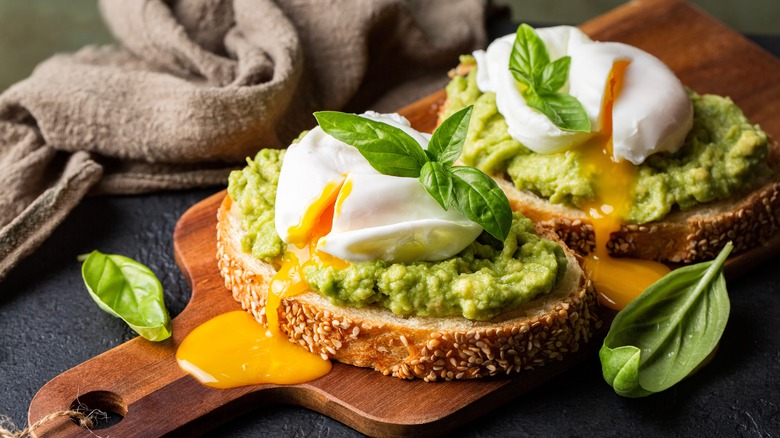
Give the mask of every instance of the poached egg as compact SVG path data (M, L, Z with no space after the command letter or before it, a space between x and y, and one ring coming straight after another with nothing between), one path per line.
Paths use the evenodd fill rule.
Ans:
M604 130L607 115L611 118L612 157L614 161L627 160L636 165L640 164L650 155L660 152L675 152L682 144L693 123L692 105L683 85L671 70L656 57L635 47L615 42L595 42L574 26L559 26L536 30L547 47L551 61L564 56L571 56L569 80L561 91L568 93L579 100L591 121L592 133L564 131L557 127L543 114L527 105L508 66L515 38L514 34L497 39L484 51L477 51L473 53L478 65L477 84L482 92L495 92L497 109L506 119L509 134L530 150L544 154L553 153L582 144ZM621 82L620 92L609 105L606 84L618 75ZM611 114L605 115L604 108L611 106Z
M317 222L326 222L330 224L316 243L316 250L346 261L354 262L380 260L389 262L438 261L455 255L476 239L483 228L453 209L444 210L427 192L417 179L384 175L375 170L355 147L350 146L328 135L319 127L315 127L296 144L291 145L285 155L277 188L275 225L278 234L285 243L301 248L313 242ZM406 119L396 114L384 115L366 112L363 117L389 124L405 131L425 149L431 136L413 130Z

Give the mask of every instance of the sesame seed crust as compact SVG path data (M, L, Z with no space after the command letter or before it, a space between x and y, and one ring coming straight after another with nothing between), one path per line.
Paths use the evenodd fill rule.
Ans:
M363 309L335 306L330 301L314 292L283 298L278 311L281 330L290 340L325 358L353 365L372 368L386 375L404 379L421 379L428 381L466 379L518 373L536 368L549 362L563 360L568 353L578 351L582 344L589 341L602 326L592 285L582 273L578 260L571 251L567 250L570 268L557 289L524 308L490 321L482 322L468 320L464 318L400 317L384 309ZM269 282L277 269L242 252L240 244L240 222L228 196L218 211L217 242L217 257L219 270L234 298L262 324L266 324L265 305Z

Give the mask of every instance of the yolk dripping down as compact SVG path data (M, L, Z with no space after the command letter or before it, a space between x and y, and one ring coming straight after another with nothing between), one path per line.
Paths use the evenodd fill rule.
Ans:
M304 214L299 225L290 230L290 239L291 243L282 258L281 266L271 281L266 307L266 316L270 332L280 336L277 309L282 297L292 296L311 290L305 279L302 270L307 264L315 264L335 267L339 269L345 269L349 263L317 249L319 241L331 231L334 214L339 212L342 203L351 190L351 184L342 181L327 184L320 197L312 203Z
M625 71L630 61L615 61L606 86L601 133L580 147L583 157L584 171L595 176L596 200L584 206L594 228L596 250L585 259L585 267L594 283L601 304L618 311L623 308L650 285L670 271L668 267L660 263L647 260L611 258L607 246L611 233L619 230L632 205L632 194L630 188L634 187L637 177L637 168L630 162L623 160L619 162L613 161L612 140L612 111L615 100L622 86Z
M261 383L291 384L307 382L327 374L333 366L330 362L296 344L291 343L280 330L277 310L283 297L292 296L308 291L309 287L302 274L302 267L309 263L332 265L341 268L346 267L349 263L317 250L317 242L331 231L334 211L339 212L342 201L352 189L348 183L339 182L327 185L321 195L307 210L300 223L295 229L295 245L290 245L282 258L280 267L270 282L265 308L268 330L264 329L247 311L236 311L217 316L198 327L187 336L178 349L176 355L179 366L207 386L218 388L228 388Z

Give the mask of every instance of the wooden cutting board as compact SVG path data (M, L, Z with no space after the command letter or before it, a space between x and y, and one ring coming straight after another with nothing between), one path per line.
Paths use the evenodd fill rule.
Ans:
M458 382L426 383L418 381L403 381L360 368L335 363L332 373L315 381L299 385L259 385L219 391L201 385L178 368L174 356L178 345L194 327L221 313L240 308L223 284L215 260L215 211L225 192L218 193L196 205L182 216L173 235L176 260L193 288L191 302L173 322L173 337L159 344L136 338L59 375L42 387L31 403L28 416L30 424L52 412L70 408L77 400L91 407L113 412L124 418L100 433L120 437L199 434L263 404L294 404L318 411L369 435L382 436L444 434L556 376L599 348L593 344L574 357L515 377ZM677 0L634 1L580 26L596 40L620 41L645 49L667 63L687 85L699 92L710 92L730 96L757 123L776 139L780 137L780 61L687 3ZM401 110L418 130L432 131L435 126L437 111L445 96L441 91ZM36 436L92 437L66 418L60 418L35 431ZM778 237L767 246L729 262L732 273L748 269L757 261L777 253Z

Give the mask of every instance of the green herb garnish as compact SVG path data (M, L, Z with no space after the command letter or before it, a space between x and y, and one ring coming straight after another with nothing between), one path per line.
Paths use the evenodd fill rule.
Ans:
M119 255L107 255L98 251L94 251L83 259L82 276L92 298L102 310L125 321L131 329L150 341L161 341L171 336L171 323L169 314L164 304L162 287L160 282L149 268L129 258Z
M480 225L492 236L503 241L508 235L512 220L512 214L507 197L492 178L474 168L463 166L452 166L460 155L465 140L472 110L471 105L457 112L443 122L433 133L426 151L403 130L387 124L351 114L330 111L318 112L314 114L321 128L329 135L349 145L356 147L373 168L385 175L418 178L428 193L446 210L451 206L468 218Z
M680 268L671 272L652 285L617 315L605 339L599 354L605 379L619 395L630 397L641 397L667 389L689 375L715 348L725 328L731 310L722 267L733 247L729 241L715 260Z
M565 84L568 78L571 59L568 55L551 63L548 51L544 43L532 27L523 23L517 30L515 40L510 57L509 68L515 78L523 87L521 92L529 107L536 109L548 117L559 128L567 131L590 132L591 128L590 119L579 101L571 95L558 92Z

